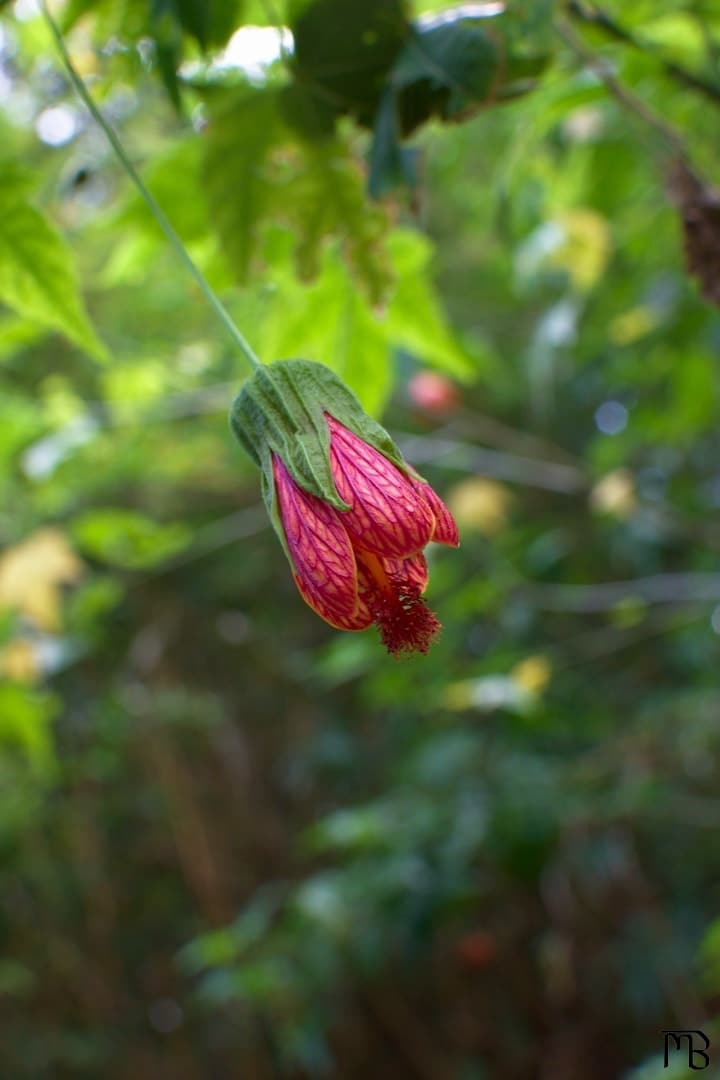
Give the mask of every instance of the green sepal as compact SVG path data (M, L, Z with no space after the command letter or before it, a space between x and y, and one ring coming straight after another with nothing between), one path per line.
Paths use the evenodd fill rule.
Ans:
M273 524L287 551L275 497L272 463L272 453L279 456L298 485L339 510L344 512L350 508L341 498L334 483L330 461L330 436L325 414L329 414L386 457L407 475L416 476L384 428L366 414L353 392L326 365L301 359L276 362L257 370L244 384L233 403L230 415L231 428L236 438L261 469L263 476L263 495Z

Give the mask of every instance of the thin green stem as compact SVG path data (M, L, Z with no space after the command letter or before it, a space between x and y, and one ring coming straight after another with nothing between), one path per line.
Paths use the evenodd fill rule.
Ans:
M114 152L180 260L189 272L203 295L240 352L254 369L260 368L262 363L204 276L188 253L182 241L167 217L146 186L128 157L116 133L102 115L72 63L62 35L47 7L46 0L41 0L41 8L70 80L89 111L106 136Z

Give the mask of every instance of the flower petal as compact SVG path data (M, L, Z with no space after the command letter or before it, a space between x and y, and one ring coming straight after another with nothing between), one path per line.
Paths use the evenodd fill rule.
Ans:
M424 481L414 480L414 484L428 504L435 518L435 527L431 538L433 542L455 547L459 547L459 538L457 525L450 511L431 486Z
M419 590L421 594L425 591L429 576L427 563L424 554L420 553L404 560L385 559L384 564L390 575L395 578L407 580L413 583Z
M336 486L341 498L352 507L341 514L344 526L359 546L386 557L404 558L422 550L432 537L435 521L434 512L423 492L416 490L414 483L383 455L328 415L327 419L331 434L331 465Z
M325 621L340 629L364 629L372 620L364 605L361 612L359 604L356 562L350 539L344 527L341 513L300 487L294 482L281 459L273 454L273 468L280 514L295 572L294 579L303 598Z

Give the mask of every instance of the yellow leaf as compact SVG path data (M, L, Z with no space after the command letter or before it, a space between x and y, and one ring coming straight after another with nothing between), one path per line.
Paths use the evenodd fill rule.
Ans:
M565 234L565 240L551 261L567 270L576 288L582 291L590 290L602 276L611 255L611 239L608 224L605 218L593 210L585 208L576 208L567 211L558 218Z
M511 677L523 690L534 696L539 696L546 689L552 674L552 668L548 659L540 655L533 655L517 663L511 670Z
M644 337L656 329L660 321L659 314L647 306L639 305L613 318L608 325L608 338L614 343L620 345L629 345Z
M503 485L493 480L477 476L461 481L450 490L447 501L461 531L469 529L488 536L495 536L506 526L511 495Z
M40 671L37 652L32 643L26 640L18 638L7 645L0 653L0 673L6 677L17 682L32 683L36 681Z
M99 66L96 53L90 49L85 49L81 50L74 50L71 57L73 65L78 73L84 78L98 74Z
M60 626L61 586L77 581L83 572L83 563L71 548L65 536L59 529L48 527L38 530L19 544L6 550L0 557L0 606L19 612L45 631L57 631Z

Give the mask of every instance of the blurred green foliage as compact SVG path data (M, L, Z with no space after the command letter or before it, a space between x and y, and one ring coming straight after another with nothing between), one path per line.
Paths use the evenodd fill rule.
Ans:
M243 1077L604 1080L686 1075L679 1058L663 1070L662 1029L702 1027L717 1046L720 955L720 641L718 369L720 319L685 269L680 213L666 192L671 158L681 151L709 190L720 176L720 12L704 0L595 4L519 2L492 16L437 3L75 1L57 11L75 64L190 251L264 360L300 355L332 365L384 422L457 513L461 550L431 552L430 600L445 628L431 655L398 663L383 655L374 633L334 633L300 601L260 504L257 474L229 438L226 410L246 372L64 78L41 16L20 0L0 18L0 545L0 1074L10 1080ZM298 50L272 30L285 25L299 32Z

